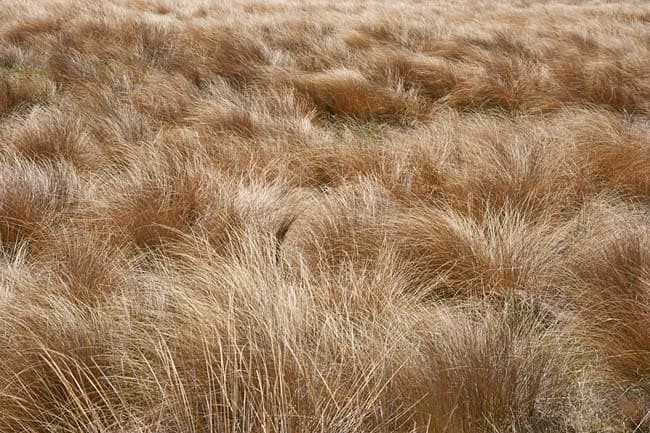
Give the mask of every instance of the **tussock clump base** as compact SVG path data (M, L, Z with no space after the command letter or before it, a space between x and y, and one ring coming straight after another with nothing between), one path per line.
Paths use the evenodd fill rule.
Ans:
M646 1L341 1L3 0L0 15L0 429L1 433L201 433L387 432L474 433L641 432L650 430L650 7Z

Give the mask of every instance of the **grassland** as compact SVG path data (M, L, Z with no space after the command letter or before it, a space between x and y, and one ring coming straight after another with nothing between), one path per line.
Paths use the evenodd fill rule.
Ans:
M0 18L0 433L59 433L332 433L357 432L538 433L645 432L650 430L650 5L644 1L342 1L2 0Z

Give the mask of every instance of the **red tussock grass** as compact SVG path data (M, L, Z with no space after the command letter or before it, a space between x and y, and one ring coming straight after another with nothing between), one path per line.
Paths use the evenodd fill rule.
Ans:
M322 432L539 433L642 432L650 427L650 10L644 1L498 2L458 0L425 2L238 0L226 3L211 0L5 1L0 11L0 427L1 433L121 433Z

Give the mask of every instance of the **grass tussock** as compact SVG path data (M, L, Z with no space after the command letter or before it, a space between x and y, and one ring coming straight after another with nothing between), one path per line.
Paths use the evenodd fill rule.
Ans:
M405 432L460 433L642 432L650 427L650 100L648 7L643 1L597 2L353 2L217 1L113 0L106 2L7 0L0 11L0 429L1 433Z

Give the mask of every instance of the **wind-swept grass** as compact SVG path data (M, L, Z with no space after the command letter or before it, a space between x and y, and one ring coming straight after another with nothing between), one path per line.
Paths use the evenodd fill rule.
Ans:
M650 426L650 149L650 8L642 1L503 2L257 1L79 0L5 1L0 14L0 433L254 433L322 432L539 433L642 432Z

